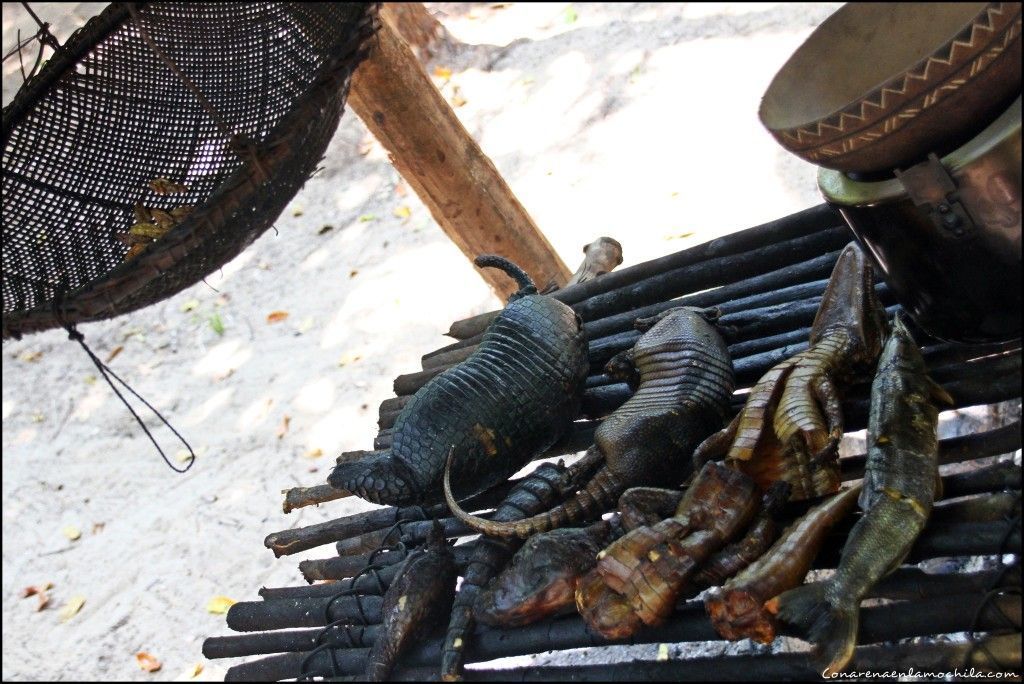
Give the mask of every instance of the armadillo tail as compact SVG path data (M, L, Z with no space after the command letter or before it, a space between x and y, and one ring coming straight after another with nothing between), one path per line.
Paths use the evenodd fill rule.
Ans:
M466 512L460 508L451 493L448 468L446 467L444 485L446 502L454 516L470 528L489 536L528 538L534 534L551 530L569 524L577 524L598 516L606 510L614 506L623 488L605 465L594 477L585 488L577 492L574 497L547 512L518 521L500 522L483 519Z
M366 455L358 460L337 465L328 478L328 484L337 489L342 489L373 503L400 506L410 505L418 503L419 495L414 481L405 465L393 457L390 449Z
M482 268L487 267L498 268L514 279L520 287L520 290L513 294L508 300L511 301L526 295L537 293L537 289L534 283L528 274L518 266L506 258L495 255L480 255L474 261L475 265Z
M801 629L810 641L818 645L815 657L822 668L826 668L831 673L839 672L847 666L854 652L859 620L859 612L856 605L834 604L825 597L826 582L817 582L792 589L777 598L778 618Z

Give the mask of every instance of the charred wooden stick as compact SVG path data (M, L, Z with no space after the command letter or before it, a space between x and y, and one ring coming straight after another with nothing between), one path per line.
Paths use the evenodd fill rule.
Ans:
M343 619L358 621L363 615L367 624L381 623L382 596L345 596L331 602L330 598L319 598L271 599L262 601L238 602L230 607L227 614L227 626L234 631L245 632L306 627L322 627L328 623L325 611L330 603L330 620L335 621Z
M1004 460L981 469L949 476L943 477L943 494L944 498L950 498L985 492L1005 490L1021 490L1022 468L1009 460Z
M1015 422L989 431L948 438L939 441L938 462L940 466L1010 453L1022 447L1020 420ZM984 491L998 491L1002 486L984 486L985 478L982 470L974 473L943 477L943 499ZM866 460L866 453L839 459L843 481L855 480L863 477ZM971 485L960 483L970 481Z
M337 550L340 555L349 555L367 553L371 553L385 541L390 530L380 530L346 538L337 543ZM402 525L401 536L392 535L391 539L404 541L408 544L418 544L425 541L433 523L432 521L417 521ZM439 520L443 527L445 536L449 538L467 536L476 532L453 517L446 517ZM489 519L490 513L480 516Z
M577 615L515 629L479 629L466 654L466 662L477 662L511 656L616 643L669 643L689 641L716 641L720 639L708 620L701 604L691 602L677 609L670 620L660 627L643 629L628 640L610 642L592 633ZM1006 595L988 599L982 594L957 594L862 609L858 643L865 644L921 636L959 632L974 628L978 631L1005 627L1006 615L1016 616L1019 624L1022 597ZM273 681L295 677L307 653L289 653L240 664L228 670L224 681ZM356 674L364 667L368 649L350 648L329 653L322 651L310 657L310 671L332 673L332 659L342 674ZM441 640L431 639L408 653L403 662L413 666L436 666L441 654Z
M351 577L358 573L368 564L371 554L363 556L341 556L334 558L306 560L299 563L299 569L305 579L310 582L324 580L338 580ZM468 562L471 549L469 545L461 545L453 549L456 567L463 568ZM380 576L385 577L383 569ZM384 569L391 569L392 565ZM388 559L380 559L384 562Z
M666 256L629 267L595 280L566 287L552 295L559 300L571 305L597 295L625 287L654 276L711 259L751 251L756 251L768 244L809 235L828 228L842 225L843 221L837 212L827 205L822 204L759 226L736 232ZM482 333L488 324L479 320L475 326L469 326L465 320L457 323L460 334L470 337Z
M319 485L311 487L297 487L281 491L285 496L283 504L283 511L286 515L295 509L313 505L317 505L349 496L345 490L336 489L328 485Z
M272 533L265 538L264 545L275 553L276 557L293 554L326 544L377 531L400 523L403 527L408 523L430 519L447 513L447 507L442 503L422 509L415 507L396 508L389 507L302 527ZM492 507L498 503L519 480L509 480L481 494L469 498L464 505L468 508L478 510ZM400 535L397 531L392 538L397 541ZM343 490L335 490L347 495Z
M597 340L615 333L630 330L636 318L652 316L676 306L708 307L759 294L772 292L792 286L800 286L823 279L827 281L841 250L835 250L808 260L738 282L664 302L660 302L585 323L584 329L589 340ZM472 353L473 346L464 346L446 351L440 350L429 353L422 358L423 370L455 364L462 361Z
M810 235L761 246L750 251L712 259L637 282L619 290L612 290L581 301L568 302L585 321L596 320L688 294L765 274L785 266L812 259L832 250L838 250L849 241L849 233L845 226L835 225ZM481 333L447 346L428 354L424 358L477 345L482 337ZM620 271L578 287L613 279ZM553 294L557 298L564 290Z
M777 653L767 655L733 656L675 659L663 662L639 661L601 665L544 666L512 669L474 669L466 672L465 680L484 682L614 681L629 682L671 681L749 681L755 672L757 679L768 681L814 681L822 675L805 653ZM848 670L859 672L949 672L974 668L979 672L1000 671L1020 671L1021 637L1017 634L984 637L972 642L934 642L862 647L857 650ZM437 668L421 667L398 669L392 674L394 681L427 681ZM999 665L989 661L985 652L994 653Z
M940 596L984 593L996 587L1020 586L1020 567L1016 566L1006 571L995 569L971 573L928 573L916 568L900 568L881 581L870 593L869 598L885 598L893 600L912 600ZM207 639L203 645L203 655L208 658L224 658L277 653L310 651L318 645L314 642L322 629L309 629L299 631L254 633ZM350 645L342 635L326 641L337 644L339 648L369 647L376 638L378 632L371 627L352 627L353 640L361 640L363 644L356 646Z
M227 658L278 653L291 653L308 652L321 645L330 645L337 648L367 648L375 641L380 631L380 623L371 625L331 628L325 633L322 628L266 632L223 637L209 637L202 643L202 654L209 659Z

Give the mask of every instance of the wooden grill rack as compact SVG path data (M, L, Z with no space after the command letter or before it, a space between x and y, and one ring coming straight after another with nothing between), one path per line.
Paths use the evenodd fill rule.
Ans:
M940 441L944 494L904 566L877 585L871 597L890 601L862 608L858 650L850 669L941 671L967 668L1020 671L1021 618L1020 575L1020 467L1007 455L1021 447L1020 423ZM809 328L839 250L852 238L836 213L824 205L557 291L554 295L582 315L590 342L591 369L582 414L569 435L540 458L576 453L591 444L595 426L628 397L628 387L611 382L600 370L606 359L637 340L631 321L680 304L718 307L738 376L733 411L741 408L746 390L772 365L806 348ZM276 681L304 673L331 678L360 674L379 628L382 595L408 549L424 540L432 518L440 518L449 538L473 535L442 506L385 508L269 535L265 545L280 556L335 543L336 556L299 563L306 581L329 580L328 584L260 589L261 600L238 603L228 611L227 626L243 635L207 638L202 651L209 659L260 656L229 668L227 681ZM616 664L465 670L468 681L637 680L818 678L806 654L764 650L757 654L625 662ZM644 629L627 641L609 642L589 631L579 616L569 615L506 631L478 626L465 658L471 664L503 657L621 643L634 644L720 641L698 600L682 601L665 626ZM1020 399L1021 364L1020 343L967 347L942 342L914 329L932 376L951 393L957 409ZM423 370L395 379L396 397L382 403L375 449L388 445L390 427L407 398L436 373L466 357L489 320L488 314L454 324L450 333L463 339L423 356ZM439 636L422 641L401 660L395 679L437 678L442 640ZM867 427L869 381L854 386L843 401L847 433ZM963 558L992 555L988 568L969 572L958 562L954 571L928 572L910 565L937 558ZM322 486L287 491L285 509L329 501L349 494ZM852 521L835 531L816 560L815 568L835 568ZM510 484L466 501L466 508L483 513L499 503ZM840 459L844 481L863 476L865 454ZM885 283L875 285L890 314L899 309ZM474 541L456 545L456 561L465 566ZM966 640L910 639L968 632ZM365 452L351 452L338 460L357 459Z

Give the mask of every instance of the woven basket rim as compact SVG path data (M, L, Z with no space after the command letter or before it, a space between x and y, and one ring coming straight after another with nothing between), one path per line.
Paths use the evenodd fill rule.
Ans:
M304 155L303 145L288 143L306 129L302 122L314 119L333 96L346 100L348 66L361 60L369 51L370 39L378 26L377 3L370 3L357 28L358 40L345 51L329 53L307 88L263 140L254 146L254 154L268 174L266 179L250 164L244 163L221 182L192 214L134 259L111 268L103 275L85 283L44 304L26 310L4 313L2 325L2 339L20 338L22 334L128 313L138 307L118 311L118 302L139 291L184 258L225 225L232 206L237 206L245 195L254 193L280 169ZM130 19L127 3L114 3L75 32L66 43L73 46L57 62L53 57L39 73L26 83L4 111L4 143L17 124L63 75L100 42ZM243 248L258 237L260 231L241 242Z

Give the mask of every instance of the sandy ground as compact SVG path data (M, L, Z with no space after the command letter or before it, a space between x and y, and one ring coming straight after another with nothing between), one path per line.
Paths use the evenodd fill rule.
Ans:
M328 555L327 548L276 561L262 543L268 533L370 508L354 499L282 515L280 490L323 482L336 453L371 445L379 402L390 396L394 376L419 369L419 356L447 342L441 335L452 321L500 304L400 179L357 117L347 112L328 150L323 172L308 182L270 232L206 282L137 314L80 328L101 359L121 349L110 365L170 419L200 453L194 468L185 477L171 473L79 348L55 330L3 345L3 679L171 680L205 667L199 678L222 678L226 663L204 661L199 650L203 637L228 633L223 618L205 610L212 596L253 599L259 587L296 584L298 559ZM442 92L466 100L456 111L571 268L579 262L581 246L604 234L623 242L626 266L817 204L814 169L781 150L756 120L758 101L773 74L805 36L839 4L427 4L466 47L434 61L453 72ZM103 5L33 5L61 39ZM14 44L16 28L33 31L19 5L4 3L3 50ZM36 598L19 598L24 586L53 582L48 609L36 611ZM15 59L4 64L4 103L21 81ZM145 673L135 664L138 651L149 652L164 664L160 672ZM76 595L86 599L79 613L63 622L59 613ZM180 448L162 427L155 432L172 455ZM266 322L274 310L289 313L283 322ZM82 532L75 542L62 532L70 525Z

